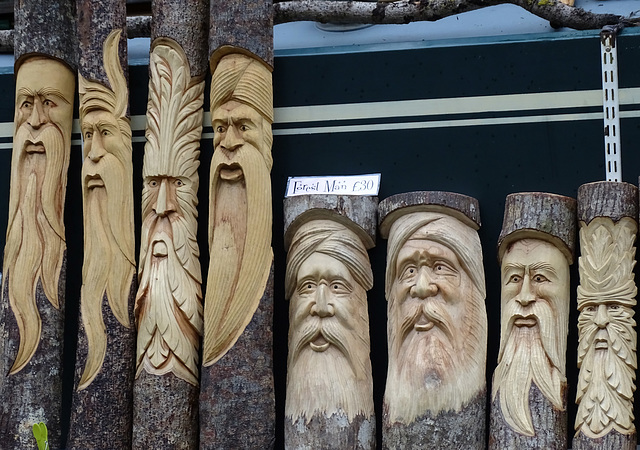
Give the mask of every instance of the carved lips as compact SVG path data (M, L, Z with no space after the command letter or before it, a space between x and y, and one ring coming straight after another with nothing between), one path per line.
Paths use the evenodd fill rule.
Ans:
M99 187L104 187L104 182L101 177L101 176L96 174L94 175L88 175L86 178L86 185L88 189L91 189Z
M323 352L328 349L331 344L323 335L322 330L319 330L309 343L310 347L317 352Z
M422 332L431 330L435 325L434 321L430 320L423 315L421 315L419 319L414 325L414 329L417 331Z
M226 181L232 182L236 182L241 180L245 177L242 169L238 163L234 163L229 165L225 164L220 164L220 178Z
M532 327L538 324L537 319L538 318L534 315L530 314L525 316L517 315L514 318L514 325L520 327Z
M32 154L36 153L43 154L45 153L45 149L44 145L42 141L33 142L29 140L24 143L24 151L27 153Z

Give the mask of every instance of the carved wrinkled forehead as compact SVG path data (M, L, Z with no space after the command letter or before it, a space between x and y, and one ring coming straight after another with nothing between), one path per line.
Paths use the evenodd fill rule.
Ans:
M295 232L287 257L287 266L285 278L286 299L291 298L295 289L297 274L302 264L314 253L322 253L334 258L345 265L356 281L367 291L373 287L373 276L368 255L365 246L357 235L342 224L329 220L314 220L303 225Z
M66 65L54 59L40 56L36 56L26 60L21 64L16 77L16 96L20 95L21 90L25 89L33 93L54 93L64 99L69 105L73 105L75 85L75 75Z
M396 264L399 252L409 239L421 239L430 240L445 246L453 251L467 274L484 299L486 295L484 276L484 270L482 262L482 250L480 240L476 231L455 218L445 214L433 212L415 212L400 217L392 225L389 233L386 275L386 298L390 299L391 290L396 276Z

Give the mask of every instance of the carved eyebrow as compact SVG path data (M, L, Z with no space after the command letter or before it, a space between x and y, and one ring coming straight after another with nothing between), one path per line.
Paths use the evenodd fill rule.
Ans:
M37 92L37 95L41 97L55 97L61 101L67 104L71 104L70 103L69 101L65 99L61 91L57 89L50 87L43 87L42 89Z
M540 270L547 271L553 274L556 274L556 271L554 267L547 263L543 262L538 262L540 263L535 263L530 265L530 270Z

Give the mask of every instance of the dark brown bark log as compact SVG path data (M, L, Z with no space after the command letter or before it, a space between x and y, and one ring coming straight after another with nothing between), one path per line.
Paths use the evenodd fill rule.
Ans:
M562 251L571 263L575 255L576 225L576 199L553 194L532 192L530 193L516 193L508 195L505 202L505 211L502 228L498 242L500 261L506 249L511 242L523 238L528 233L540 233L541 239L548 239Z
M410 213L422 211L440 211L445 207L448 214L462 221L476 230L481 226L479 205L478 201L474 198L462 194L438 191L417 191L393 195L380 202L378 212L378 220L381 237L387 238L391 225L399 216Z
M291 240L301 222L320 219L330 219L341 223L356 231L368 250L375 245L376 235L376 216L378 201L378 197L339 195L302 195L285 198L284 203L284 222L285 235L284 239L285 249L289 248ZM354 229L353 224L358 224Z
M222 450L255 449L267 450L274 447L275 435L275 400L274 393L272 343L273 303L273 264L272 266L265 292L251 321L235 344L222 358L212 365L201 369L200 420L200 449Z
M176 450L192 450L197 448L198 430L194 424L198 424L198 410L197 406L198 388L170 373L162 376L152 375L143 370L134 383L134 420L132 449L144 450L151 449Z
M74 73L77 67L77 47L75 9L75 0L52 0L48 1L34 0L21 0L15 2L14 15L15 19L14 52L16 63L15 72L24 57L30 54L43 54L57 59L69 65Z
M563 385L561 394L563 399L564 410L558 410L546 399L536 385L532 383L529 393L529 404L535 435L531 436L523 435L513 430L506 422L502 414L499 402L499 393L491 404L489 450L515 449L522 450L563 450L567 448L567 416L566 407L567 389L566 384Z
M630 183L602 181L591 183L581 185L578 190L577 207L578 220L585 222L587 224L593 219L597 217L608 217L617 222L624 217L630 217L637 221L638 217L638 188Z
M635 432L631 434L621 434L614 430L611 431L611 432L601 438L595 439L589 438L581 432L574 436L572 446L572 450L637 450L637 436Z
M210 58L221 46L231 46L244 49L252 53L273 68L273 5L271 0L212 0L210 8L209 54Z
M152 5L153 17L151 27L151 41L161 37L167 37L176 41L183 49L189 61L192 77L205 76L208 66L208 55L206 45L209 28L209 19L208 2L204 0L191 0L187 1L175 0L153 0Z
M367 417L358 414L350 423L346 414L333 413L329 418L322 414L315 414L307 424L303 416L294 423L285 417L285 424L286 448L290 450L314 449L371 450L376 448L375 416Z
M463 449L468 450L475 449L480 450L486 448L486 389L484 389L459 411L448 411L439 413L434 417L429 412L417 418L414 422L407 424L396 422L390 424L386 411L383 411L383 449ZM503 447L507 448L518 448L516 447Z
M4 449L28 449L37 447L31 428L35 423L44 422L48 430L49 444L51 449L61 449L62 363L64 328L64 305L66 278L66 252L60 274L58 288L59 310L53 307L43 291L41 282L37 283L35 298L42 322L41 338L35 354L23 369L11 376L9 371L17 354L19 345L19 332L14 314L10 308L8 298L8 288L11 281L11 273L3 273L7 277L0 309L0 399L0 446Z
M135 372L135 363L136 337L133 313L133 308L137 287L136 277L134 276L128 300L130 328L123 327L112 313L106 295L103 297L102 314L107 332L107 351L101 371L86 389L78 391L77 387L86 363L88 343L80 314L76 364L76 368L69 438L67 444L68 449L86 450L90 448L96 450L123 450L131 448L133 416L133 383Z

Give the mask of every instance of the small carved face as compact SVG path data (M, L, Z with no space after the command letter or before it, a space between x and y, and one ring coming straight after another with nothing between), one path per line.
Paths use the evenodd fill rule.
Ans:
M302 263L298 272L296 289L291 299L292 317L292 327L300 328L311 319L318 325L318 330L311 337L309 345L315 352L323 352L329 348L332 338L325 336L322 322L328 321L352 331L357 325L357 320L360 316L358 308L366 307L366 294L364 290L354 279L347 267L341 262L330 256L320 253L314 253ZM350 343L341 342L342 346Z
M123 140L116 118L110 113L104 110L95 110L86 114L82 122L82 129L84 144L83 150L85 159L83 167L83 171L85 175L85 181L87 188L104 187L104 181L102 178L104 175L101 162L103 158L109 159L115 156L117 163L111 163L112 167L119 167L123 172L127 163L127 157L130 152L128 147Z
M502 320L512 320L515 327L533 327L539 325L539 320L552 319L538 316L541 310L548 310L553 316L562 315L568 308L563 304L569 301L566 292L569 275L567 260L557 247L545 241L536 239L524 239L514 243L505 254L502 265L502 293L503 313L509 314ZM507 303L510 307L506 308Z
M144 205L148 205L143 214L145 218L152 213L159 217L166 217L171 218L174 214L183 215L180 205L180 197L186 195L190 195L189 180L183 177L157 176L150 176L145 179L144 187L145 193L148 197L148 201Z
M19 69L16 81L16 100L15 125L16 129L24 128L26 135L24 145L24 150L29 153L45 153L45 146L38 138L43 131L51 126L56 127L60 133L68 126L72 116L73 100L75 83L73 73L61 63L51 59L43 58L34 58L24 62Z
M618 302L603 302L601 303L589 303L585 305L581 311L579 318L579 327L581 331L587 331L591 342L596 350L606 350L610 347L612 339L611 333L615 339L619 333L628 338L628 329L633 326L633 317L634 313L632 309Z

